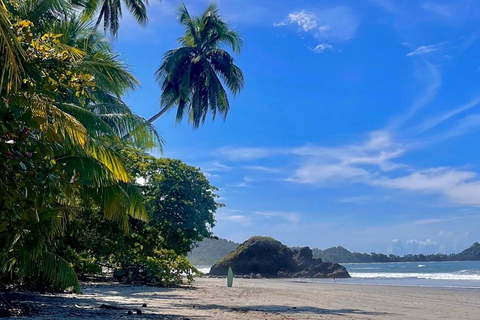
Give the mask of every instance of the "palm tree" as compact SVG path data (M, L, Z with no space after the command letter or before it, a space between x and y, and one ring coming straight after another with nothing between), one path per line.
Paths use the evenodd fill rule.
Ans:
M156 72L156 78L162 90L160 112L153 116L147 121L152 122L176 105L177 111L176 117L177 121L181 121L184 115L188 112L189 120L195 128L205 122L207 114L210 111L214 120L217 112L225 119L229 110L229 101L224 85L235 95L244 87L244 77L242 72L228 52L220 47L229 46L235 53L239 53L242 45L242 40L238 34L229 27L219 14L216 4L210 4L201 17L192 17L183 3L179 8L179 21L185 28L185 35L179 39L181 46L176 49L168 51L164 57L164 61Z
M105 32L108 30L113 36L117 36L119 28L119 21L122 16L122 4L127 7L128 10L137 21L139 24L144 25L148 22L146 5L148 4L148 0L122 0L124 1L116 0L86 0L81 4L84 6L84 10L83 14L85 19L88 20L92 19L96 14L99 11L95 25L95 29L97 29L103 20L103 27Z

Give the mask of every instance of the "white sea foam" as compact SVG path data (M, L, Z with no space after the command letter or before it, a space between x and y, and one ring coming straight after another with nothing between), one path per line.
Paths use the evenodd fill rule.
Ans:
M476 280L480 281L480 274L477 272L473 272L469 274L461 273L354 273L350 273L352 278L378 279L421 279L444 280Z
M197 267L198 270L203 273L209 273L210 271L210 267Z
M418 267L421 268L425 267L425 265L419 264Z

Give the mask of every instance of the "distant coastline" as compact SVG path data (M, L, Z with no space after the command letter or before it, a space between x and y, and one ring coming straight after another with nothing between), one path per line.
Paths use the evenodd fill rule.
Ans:
M473 245L459 253L451 254L408 254L403 256L399 256L391 254L388 255L380 253L364 253L352 252L345 248L340 246L329 248L324 250L320 249L312 249L314 258L319 258L326 262L339 263L382 263L405 262L423 262L462 261L480 261L480 244L476 241ZM237 248L239 244L231 241L219 238L220 239L207 239L198 243L188 256L189 260L195 265L200 266L211 266L224 256Z

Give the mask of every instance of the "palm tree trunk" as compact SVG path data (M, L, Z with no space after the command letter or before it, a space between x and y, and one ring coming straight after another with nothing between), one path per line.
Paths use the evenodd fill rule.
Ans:
M152 123L165 113L168 109L168 107L165 107L162 109L156 114L146 121L148 121L150 123ZM131 133L134 131L132 130L121 138L122 140L126 140L131 137Z
M168 109L168 107L165 107L162 109L156 114L147 121L150 123L152 123L165 113Z

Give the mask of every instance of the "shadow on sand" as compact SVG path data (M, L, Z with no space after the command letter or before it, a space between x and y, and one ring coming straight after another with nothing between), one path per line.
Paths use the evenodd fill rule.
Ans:
M174 320L199 319L199 317L188 315L169 314L167 310L147 304L152 299L165 300L188 300L173 293L177 290L192 290L189 288L168 288L128 286L123 286L121 292L114 289L118 288L118 284L114 286L84 286L84 294L78 295L59 294L59 295L50 294L24 293L8 293L4 295L6 299L12 306L24 309L29 317L44 319L62 319L66 318L85 319L125 319L130 318L138 320L141 319L170 319ZM131 301L117 301L116 297L126 298ZM0 302L0 307L4 307L1 301ZM146 307L141 306L146 302Z
M351 315L369 315L371 316L388 315L384 312L374 312L355 309L326 309L308 306L303 306L293 307L282 305L256 305L240 307L233 307L215 304L203 305L188 305L182 304L181 307L194 308L200 310L221 310L225 312L241 312L239 313L257 312L269 314L288 314L293 315L299 313L321 314L342 316Z

